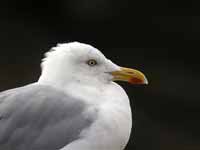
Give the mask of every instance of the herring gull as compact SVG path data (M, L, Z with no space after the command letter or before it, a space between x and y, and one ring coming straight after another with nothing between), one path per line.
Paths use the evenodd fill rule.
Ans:
M44 58L41 64L42 70L41 76L37 82L21 87L4 91L0 93L0 150L123 150L128 142L132 126L132 115L128 97L124 90L116 83L112 81L126 81L135 84L147 84L147 80L143 74L139 71L132 69L121 67L115 64L104 56L99 50L90 45L77 42L69 42L71 43L59 44L46 53Z

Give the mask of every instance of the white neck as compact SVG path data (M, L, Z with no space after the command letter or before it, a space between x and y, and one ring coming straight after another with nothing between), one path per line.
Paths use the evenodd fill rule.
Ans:
M99 102L94 100L98 99L96 98L102 95L102 92L104 92L106 86L110 84L106 83L103 83L97 80L98 81L88 82L84 82L76 79L70 78L67 80L61 80L57 79L57 80L53 78L47 78L42 74L39 79L38 82L39 84L48 85L56 88L61 90L67 94L72 96L72 95L77 97L75 98L78 98L83 99L89 103L99 103ZM52 75L51 77L53 77Z

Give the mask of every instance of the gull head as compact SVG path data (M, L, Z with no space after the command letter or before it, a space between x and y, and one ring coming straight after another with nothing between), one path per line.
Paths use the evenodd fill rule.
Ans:
M59 44L55 47L52 48L49 52L45 53L45 57L41 64L42 69L42 73L39 80L41 82L45 82L53 84L58 84L64 86L71 83L85 84L89 85L108 84L114 81L125 81L129 82L133 84L147 84L147 80L143 73L137 70L118 66L110 60L105 57L98 49L90 45L77 42L71 42L69 43Z

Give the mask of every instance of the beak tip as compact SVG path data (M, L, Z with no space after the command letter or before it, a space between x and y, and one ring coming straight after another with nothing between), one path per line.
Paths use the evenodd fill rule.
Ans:
M144 80L144 84L147 85L148 85L148 81L146 77Z

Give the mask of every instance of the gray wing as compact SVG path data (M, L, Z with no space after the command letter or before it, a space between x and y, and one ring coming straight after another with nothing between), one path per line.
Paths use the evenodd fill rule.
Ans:
M34 84L33 84L19 88L10 90L0 93L0 149L3 150L56 150L61 148L73 141L80 138L80 132L84 129L88 128L94 122L96 117L92 115L87 113L87 106L85 103L51 87Z

